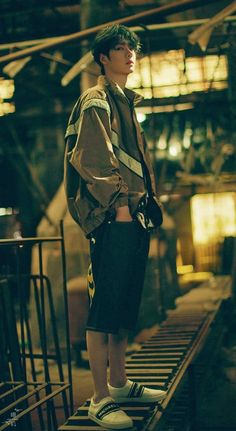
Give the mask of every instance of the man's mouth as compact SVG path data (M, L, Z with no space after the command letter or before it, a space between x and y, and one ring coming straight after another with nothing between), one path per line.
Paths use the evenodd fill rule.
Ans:
M125 64L129 65L133 65L134 63L134 62L130 60L131 61L129 61Z

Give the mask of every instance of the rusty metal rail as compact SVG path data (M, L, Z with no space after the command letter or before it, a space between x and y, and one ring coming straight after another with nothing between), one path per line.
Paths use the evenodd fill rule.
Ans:
M29 415L33 410L38 409L44 404L46 405L48 419L50 422L53 415L54 406L52 404L52 399L69 388L69 384L62 382L45 383L43 382L12 382L7 382L1 383L0 390L0 402L8 399L7 405L0 410L0 431L7 429L12 429L12 427L17 427L17 429L24 429L22 426L29 430ZM33 389L29 390L32 385Z

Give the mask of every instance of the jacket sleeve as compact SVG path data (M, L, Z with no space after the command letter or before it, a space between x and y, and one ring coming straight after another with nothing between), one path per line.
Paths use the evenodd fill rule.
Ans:
M128 205L128 187L121 176L119 170L119 163L114 154L111 139L111 134L110 119L108 110L93 105L83 111L76 123L77 140L70 157L70 162L84 180L90 193L98 202L103 207L117 208L121 206Z

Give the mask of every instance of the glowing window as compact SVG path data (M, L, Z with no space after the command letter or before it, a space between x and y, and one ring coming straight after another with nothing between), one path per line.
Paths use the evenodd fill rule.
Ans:
M226 193L220 193L197 195L191 198L191 216L193 231L193 240L196 245L202 245L204 244L221 242L222 239L227 236L236 236L236 193L230 192Z
M189 57L185 59L185 55L184 50L171 50L171 51L160 53L154 53L137 60L137 64L136 71L129 76L128 81L128 86L135 89L146 98L151 98L152 96L156 98L175 97L199 91L206 91L210 88L216 90L221 90L227 88L227 63L225 55L207 55L203 57Z

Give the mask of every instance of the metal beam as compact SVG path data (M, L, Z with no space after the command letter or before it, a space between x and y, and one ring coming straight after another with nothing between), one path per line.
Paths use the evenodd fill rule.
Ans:
M183 0L179 1L176 1L170 4L165 5L138 13L131 16L126 17L117 19L97 26L64 36L59 37L58 39L47 43L40 44L40 45L28 48L0 57L0 63L6 63L6 62L25 57L26 56L49 49L53 47L71 42L75 40L80 40L85 39L95 34L106 26L114 24L129 24L135 21L138 21L154 15L160 15L162 16L186 10L192 8L197 7L202 5L202 0ZM205 4L214 3L222 0L205 0Z
M236 12L236 1L233 1L233 2L218 13L210 19L206 23L202 25L197 29L192 32L188 37L188 41L193 45L197 43L197 41L199 45L203 51L205 51L212 32L216 26L223 22L224 19L232 13Z
M146 25L145 28L138 26L132 26L129 28L137 33L141 33L146 31L146 30L150 31L154 31L159 30L157 31L168 30L174 30L180 28L185 28L198 26L206 23L210 20L207 17L202 19L186 20L182 21L162 23L160 24L154 24ZM62 37L59 36L57 37L45 38L30 40L22 41L0 44L0 50L4 50L18 48L22 48L51 42L56 41ZM224 19L224 22L228 23L232 23L236 22L236 15L230 16Z

